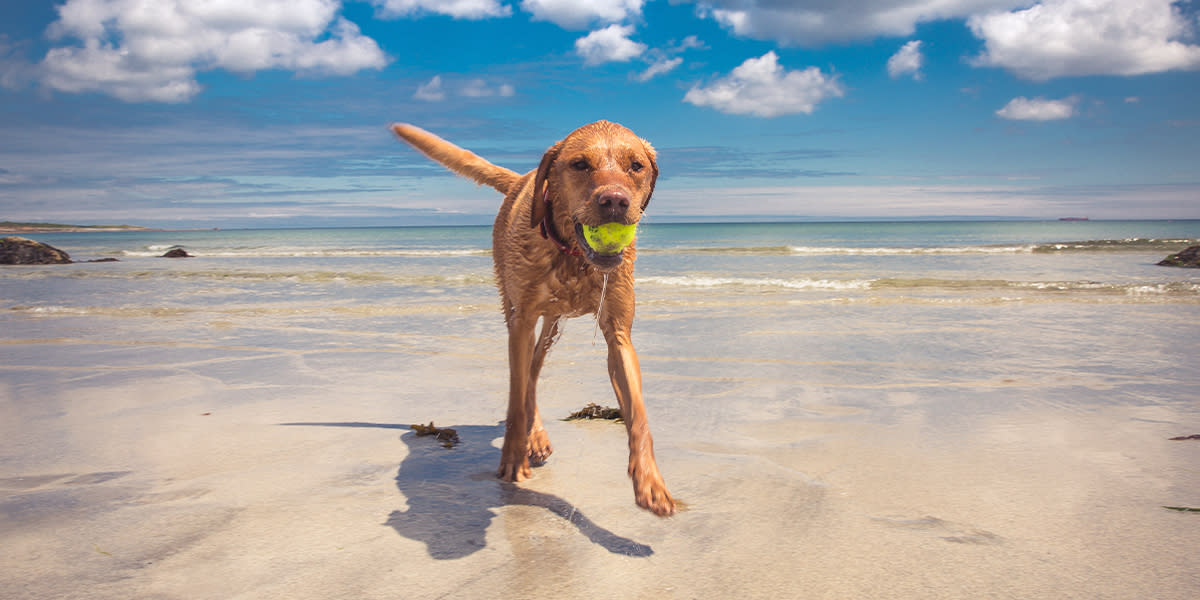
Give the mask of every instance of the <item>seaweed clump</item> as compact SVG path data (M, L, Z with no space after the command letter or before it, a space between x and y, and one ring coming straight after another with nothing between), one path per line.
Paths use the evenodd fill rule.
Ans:
M622 422L623 418L619 409L610 407L603 407L589 402L584 408L571 414L563 420L567 421L587 419L593 419L612 420L618 422Z
M436 437L444 447L451 448L461 441L455 429L449 428L441 428L435 427L432 421L428 425L416 424L410 425L410 428L415 431L417 436L422 437L431 435Z

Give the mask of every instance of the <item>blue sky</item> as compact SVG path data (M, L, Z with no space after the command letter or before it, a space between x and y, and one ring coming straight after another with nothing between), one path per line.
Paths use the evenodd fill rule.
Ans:
M662 173L649 216L660 223L691 218L858 218L983 217L1200 218L1200 3L1193 0L591 0L376 0L357 2L330 0L24 0L0 5L0 220L133 224L169 227L274 227L489 223L500 201L495 192L456 178L393 139L386 126L395 120L416 123L516 171L532 170L547 147L579 125L601 118L621 122L656 145Z

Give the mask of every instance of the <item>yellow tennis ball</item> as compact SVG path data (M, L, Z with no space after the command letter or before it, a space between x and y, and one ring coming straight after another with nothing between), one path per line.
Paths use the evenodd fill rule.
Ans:
M620 252L634 240L636 233L636 224L627 225L613 222L598 226L583 225L583 231L585 239L589 245L596 253L612 255Z

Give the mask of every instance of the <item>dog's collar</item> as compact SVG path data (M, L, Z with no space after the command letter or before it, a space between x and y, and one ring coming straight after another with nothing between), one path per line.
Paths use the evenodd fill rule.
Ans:
M545 205L544 217L540 224L540 231L543 238L552 241L561 252L568 255L580 257L584 256L583 252L579 249L568 246L559 235L553 225L552 220L552 206L548 196L549 189L548 185L543 195L543 201Z

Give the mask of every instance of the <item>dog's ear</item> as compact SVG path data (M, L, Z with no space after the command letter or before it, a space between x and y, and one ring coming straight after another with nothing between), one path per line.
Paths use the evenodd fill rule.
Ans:
M657 179L659 175L659 168L657 163L656 152L649 142L642 140L644 146L650 163L651 173L651 178L649 184L649 189L640 209L644 211L648 205L654 190Z
M534 179L531 201L531 227L537 228L545 218L546 210L546 189L547 183L553 163L557 160L561 147L561 141L548 149L542 158Z

